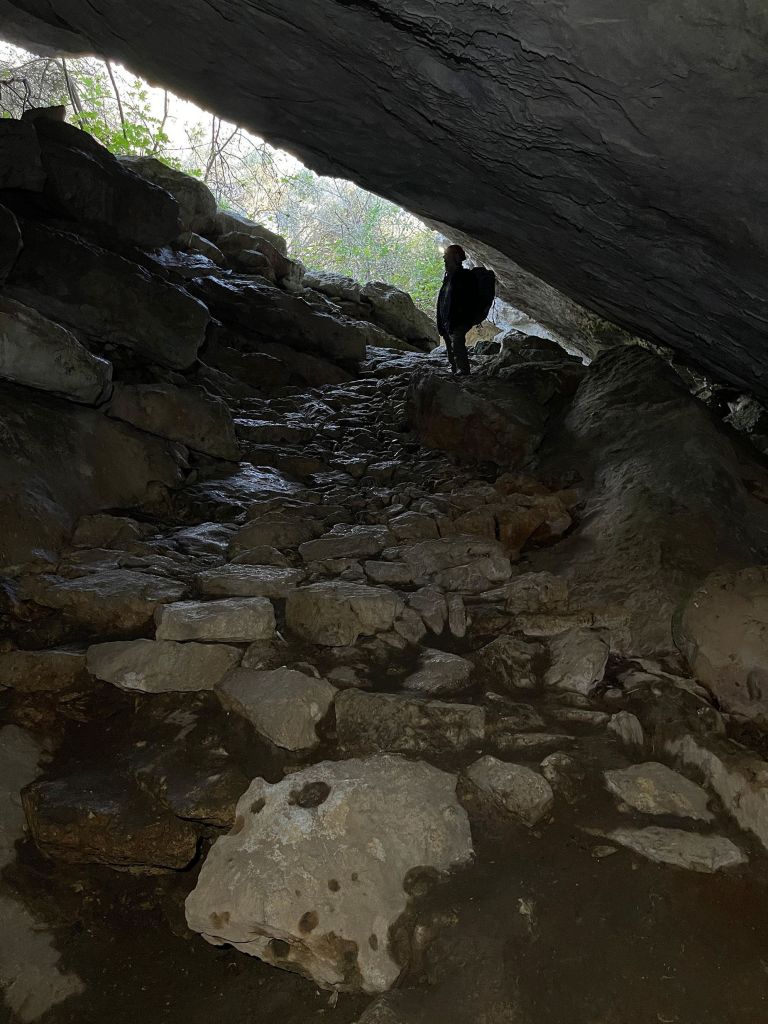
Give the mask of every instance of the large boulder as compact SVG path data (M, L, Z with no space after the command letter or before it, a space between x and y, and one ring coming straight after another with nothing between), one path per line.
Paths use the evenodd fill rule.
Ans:
M80 515L105 509L138 506L155 499L158 488L176 486L181 480L182 469L176 446L106 417L94 410L8 384L0 387L0 433L5 441L0 457L0 566L25 561L34 549L59 548L68 537Z
M383 282L368 282L360 291L361 301L372 308L372 318L379 326L392 335L414 343L428 351L438 345L439 337L435 322L416 306L408 293L390 284Z
M768 723L768 566L756 566L737 571L711 573L695 591L682 609L675 635L678 645L687 658L695 674L710 690L725 709Z
M22 223L23 248L6 282L5 293L46 315L100 341L127 347L146 359L169 367L183 369L192 365L205 338L205 330L210 318L205 306L185 291L149 273L138 265L75 236L31 221Z
M0 377L16 383L46 391L77 402L95 404L107 396L111 386L112 367L108 361L92 355L69 331L46 318L33 309L6 297L0 297Z
M366 324L317 310L302 298L271 286L268 282L249 278L226 278L208 277L196 280L194 291L206 304L214 315L227 325L268 342L275 342L303 352L316 353L343 363L354 363L364 359L369 330Z
M206 184L198 178L180 171L152 156L128 156L119 159L124 167L169 193L177 201L178 209L179 231L208 236L214 229L217 206L215 197Z
M274 965L301 973L323 988L383 992L395 982L402 969L391 946L391 929L401 917L409 901L404 885L409 874L420 868L442 871L468 863L473 853L467 816L456 800L454 777L426 764L384 755L361 760L321 762L272 785L258 777L239 801L235 825L229 836L217 840L205 861L196 887L186 901L187 925L215 943L225 943Z
M622 607L629 617L629 631L621 643L622 650L646 656L653 650L673 650L672 616L707 575L720 567L741 567L758 561L768 523L768 508L749 492L744 478L762 479L764 471L735 449L733 442L702 402L696 400L669 366L648 351L635 347L611 350L593 362L561 427L554 429L539 457L548 473L579 474L584 502L578 527L554 547L536 557L539 568L550 568L568 581L571 610Z
M179 388L169 384L138 385L118 384L108 408L108 415L132 424L140 429L184 444L196 451L227 460L238 461L239 453L233 419L228 407L222 400L210 396L202 388L192 387Z
M0 189L16 189L34 192L41 192L45 182L45 172L42 165L38 140L34 126L31 122L7 118L1 118L0 123Z
M447 450L469 459L494 462L500 465L512 465L529 455L539 446L546 423L546 411L525 392L516 386L489 382L457 381L435 371L428 371L413 376L408 395L408 414L410 421L427 447Z
M125 243L148 247L162 246L179 234L178 203L169 193L129 170L91 135L66 122L43 117L33 121L40 146L41 159L46 176L44 196L58 215L96 230L109 246L116 239Z

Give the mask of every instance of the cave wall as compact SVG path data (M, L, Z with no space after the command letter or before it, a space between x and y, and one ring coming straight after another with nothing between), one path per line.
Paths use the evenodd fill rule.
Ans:
M280 0L136 1L127 9L115 0L0 0L4 34L21 42L102 53L264 135L322 172L342 175L492 247L587 308L627 329L672 345L717 375L768 395L768 364L763 341L768 309L765 292L768 221L765 60L768 49L768 11L760 1L690 0L673 6L660 0L531 0L527 2L407 0L307 0L287 6Z

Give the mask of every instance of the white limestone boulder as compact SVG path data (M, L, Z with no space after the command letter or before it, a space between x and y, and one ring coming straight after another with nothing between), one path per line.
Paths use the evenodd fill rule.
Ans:
M336 689L325 680L283 667L268 672L244 668L235 669L217 684L216 692L223 706L249 720L258 733L279 747L290 750L302 750L317 747L319 740L315 727L327 714L336 695Z
M188 927L215 943L228 943L271 964L303 974L321 987L375 993L387 990L402 971L389 945L390 930L407 908L406 877L418 867L443 871L469 862L473 852L467 815L456 800L455 777L426 764L383 754L365 759L318 763L272 785L257 777L238 803L233 831L215 843L203 865L196 888L185 901Z

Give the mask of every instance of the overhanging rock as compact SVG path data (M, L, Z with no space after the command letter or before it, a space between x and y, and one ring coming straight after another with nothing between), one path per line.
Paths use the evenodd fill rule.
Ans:
M309 0L289 11L281 0L223 0L219 3L137 0L126 25L124 6L115 0L86 5L74 0L0 0L4 33L22 42L105 54L268 137L322 172L344 175L408 208L493 247L579 303L627 329L668 343L717 374L768 395L768 356L765 349L768 199L765 125L768 99L754 84L768 52L768 13L761 4L737 5L709 0L673 10L657 0L581 0L563 4L489 4L481 0L448 5L424 0ZM226 54L226 75L201 75L199 69L219 63Z

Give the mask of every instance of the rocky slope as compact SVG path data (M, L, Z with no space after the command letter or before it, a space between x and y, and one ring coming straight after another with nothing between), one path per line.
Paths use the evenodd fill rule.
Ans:
M136 0L129 27L116 0L84 5L74 0L0 0L4 32L25 43L108 55L291 150L320 172L345 176L499 252L498 267L526 298L527 312L553 329L570 296L577 319L588 320L584 307L631 331L672 345L716 374L768 395L768 363L765 356L766 196L766 91L761 85L768 31L764 4L705 0L673 8L654 0L578 0L568 3L436 3L432 0L306 0L288 15L281 0L165 3L160 14L153 0ZM225 73L201 74L199 69L225 66Z
M216 210L203 186L157 166L119 163L72 127L41 120L0 124L19 154L2 178L5 265L0 324L5 489L0 558L0 851L4 882L0 978L10 1019L60 1024L89 1020L260 1021L389 1024L685 1021L753 1024L768 997L763 958L768 799L766 665L768 480L763 462L656 356L641 348L615 349L586 366L550 342L511 331L478 349L470 380L451 379L428 324L396 290L306 273L262 227Z

